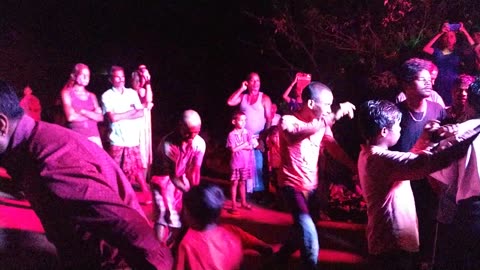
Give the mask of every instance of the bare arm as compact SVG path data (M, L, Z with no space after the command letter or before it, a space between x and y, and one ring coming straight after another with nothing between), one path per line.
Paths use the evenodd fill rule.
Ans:
M136 119L144 116L144 110L142 109L133 109L123 113L119 113L107 112L106 114L107 116L111 122L115 122L128 119Z
M334 138L333 136L325 134L323 138L322 139L322 143L328 152L333 158L341 163L351 170L350 171L354 174L357 174L357 165L344 150L340 146Z
M147 109L152 109L154 104L153 103L153 93L152 88L150 83L148 83L145 85L146 93Z
M298 78L296 75L295 78L290 85L285 91L282 96L285 102L288 103L292 100L291 99L289 96L290 93L293 88L293 87L297 82Z
M442 31L434 36L427 44L423 49L424 52L429 54L432 55L434 51L433 46L438 39L445 33L451 30L449 29L448 24L449 23L444 23L442 26Z
M262 103L264 107L264 116L266 120L266 124L265 125L264 130L266 130L271 127L272 119L273 117L271 108L272 104L270 97L264 94L262 96Z
M200 184L201 176L201 166L203 162L204 155L206 150L206 146L204 142L202 142L199 146L192 161L190 169L186 171L186 176L190 183L190 186L195 186Z
M83 121L87 120L87 118L76 112L72 106L71 102L71 98L69 90L69 88L63 88L61 92L61 96L62 100L63 108L65 115L67 121L70 122L79 121Z
M338 120L347 115L348 115L350 119L353 119L354 115L354 112L356 109L355 105L347 101L339 104L340 107L339 108L335 113L335 120Z
M474 50L477 62L480 62L480 44L476 44L478 45L474 46Z
M439 147L435 149L433 154L430 152L418 155L409 152L410 157L400 162L394 166L390 166L392 169L392 180L417 179L424 177L433 172L437 171L446 167L453 161L460 158L465 155L471 143L477 136L479 131L480 131L478 127L472 130L469 127L476 124L478 121L471 121L473 122L467 123L463 126L460 124L458 130L462 131L463 134L459 136L451 136L440 142Z
M232 152L237 152L245 149L249 150L253 149L252 145L248 142L245 142L241 144L234 147L232 147L230 148Z
M469 44L473 46L475 43L475 42L468 32L464 27L463 23L460 23L461 26L459 30L462 34L463 33L467 40Z
M297 124L289 123L289 121L281 121L281 128L286 136L287 139L291 141L296 141L301 140L314 134L323 128L326 128L326 124L325 120L321 119L315 119L311 122L302 124Z
M235 106L241 103L242 97L242 93L247 90L248 81L243 81L240 87L228 98L227 103L230 106Z
M197 165L196 164L192 170L191 175L189 178L191 185L195 186L200 184L201 172L201 167Z
M96 97L93 93L90 93L88 94L92 96L92 98L94 105L95 110L93 111L86 110L82 109L79 111L79 114L97 122L99 122L103 121L104 117L103 116L102 111L99 105L98 101Z

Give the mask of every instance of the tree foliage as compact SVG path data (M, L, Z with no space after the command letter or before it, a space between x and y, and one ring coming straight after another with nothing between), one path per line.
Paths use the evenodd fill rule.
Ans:
M256 43L261 45L263 50L271 54L277 58L282 69L291 71L304 70L312 73L318 77L330 73L336 73L341 68L361 67L369 74L387 69L408 57L419 54L421 47L437 32L444 21L455 22L462 21L468 30L476 22L480 22L480 10L476 8L476 1L464 0L339 0L309 0L283 1L273 0L272 9L268 14L260 14L246 10L247 15L255 21L265 32L261 41Z

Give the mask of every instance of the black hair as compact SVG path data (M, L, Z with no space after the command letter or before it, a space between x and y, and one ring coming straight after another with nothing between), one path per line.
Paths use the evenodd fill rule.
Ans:
M12 85L4 81L0 80L0 113L4 114L8 119L14 120L19 119L23 116L24 112L20 106L18 97L16 91Z
M184 207L188 212L192 219L202 228L203 228L210 224L217 222L220 216L223 206L225 198L223 193L221 189L217 186L213 185L201 185L193 187L187 192L183 195L183 201Z
M114 65L110 68L109 75L111 78L115 72L118 71L124 71L123 67L118 66Z
M467 101L468 103L475 111L478 115L480 112L480 77L476 77L475 82L471 83L467 91Z
M400 68L398 76L399 79L404 82L413 82L416 78L417 80L418 73L422 71L422 70L426 70L430 72L430 65L431 67L430 61L418 58L411 58L403 63Z
M248 73L246 77L246 81L248 81L255 75L259 76L258 72L253 71L253 72Z
M461 74L457 76L457 77L454 81L454 86L453 90L462 86L462 85L466 85L470 86L475 80L475 77L472 76L467 74Z
M383 128L391 129L396 122L401 120L402 114L398 108L395 104L389 101L385 100L370 100L363 103L359 108L356 117L357 117L358 125L361 135L365 140L368 140L376 137Z
M232 120L237 120L238 118L239 117L243 115L246 115L245 112L244 112L241 110L237 110L233 112L232 115Z

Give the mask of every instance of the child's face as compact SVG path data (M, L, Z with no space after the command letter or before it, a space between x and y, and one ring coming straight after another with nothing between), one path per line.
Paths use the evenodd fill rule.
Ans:
M274 132L270 137L271 139L274 143L278 143L279 141L279 134L278 132Z
M245 127L246 123L246 116L244 115L238 115L236 119L232 121L232 122L236 129L243 129Z
M399 120L391 127L393 128L388 129L388 134L387 132L386 138L389 147L395 145L398 141L400 137L401 133L400 120Z

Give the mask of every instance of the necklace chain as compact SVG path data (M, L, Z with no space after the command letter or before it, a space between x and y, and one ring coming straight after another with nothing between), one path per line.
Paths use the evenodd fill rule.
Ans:
M426 115L427 109L424 110L426 111L423 111L422 117L420 119L416 119L410 110L408 110L408 111L410 115L413 120L413 121L418 122L419 122L423 121Z

